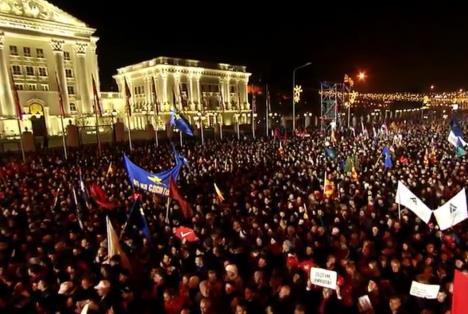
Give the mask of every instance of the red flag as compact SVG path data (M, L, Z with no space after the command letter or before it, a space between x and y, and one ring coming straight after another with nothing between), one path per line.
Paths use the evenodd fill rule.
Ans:
M464 314L468 313L468 303L466 297L468 294L468 274L459 271L455 271L454 281L453 286L453 290L452 309L451 314Z
M153 82L152 89L153 98L155 109L156 114L159 115L159 107L157 93L156 84L153 76L152 79L152 84Z
M109 199L106 193L95 183L93 183L90 188L90 192L91 196L95 199L96 203L101 207L107 209L113 209L119 206L118 202L113 201L109 201Z
M14 95L15 104L16 110L17 119L22 120L23 118L23 116L20 102L18 92L18 90L13 77L13 75L10 71L11 76L12 84Z
M183 226L176 228L174 231L175 236L182 240L186 240L188 242L194 242L198 241L198 238L193 229L186 227Z
M131 111L130 98L132 97L131 95L131 91L129 87L126 79L124 79L125 87L126 103L128 116L131 116L132 112Z
M92 76L92 80L94 97L94 107L95 113L96 113L100 116L98 117L102 117L102 112L100 100L99 95L97 89L96 83L94 77L95 76Z
M189 203L183 197L177 188L177 186L175 182L172 177L170 178L169 189L170 197L177 201L180 207L181 207L182 215L183 215L185 219L191 219L193 215L193 212L191 207Z
M61 86L58 79L57 72L56 73L56 81L58 90L59 102L59 106L60 112L63 118L65 115L63 102L62 91Z

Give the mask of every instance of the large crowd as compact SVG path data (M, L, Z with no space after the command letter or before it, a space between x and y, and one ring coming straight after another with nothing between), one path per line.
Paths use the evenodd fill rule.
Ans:
M464 222L443 232L432 219L427 225L411 212L402 208L401 218L394 197L400 180L431 208L442 205L468 184L467 157L456 157L452 146L447 142L447 121L428 123L397 123L373 136L372 126L367 125L369 133L338 131L333 138L318 131L310 131L310 137L277 137L268 139L209 141L204 145L187 144L177 148L189 161L181 170L178 182L179 189L194 210L191 218L184 217L177 203L172 200L166 220L166 197L132 189L123 164L124 151L135 163L154 173L171 168L174 163L171 145L139 142L131 152L124 146L107 146L99 155L93 146L70 152L65 161L60 150L31 155L25 164L20 163L17 156L4 155L0 166L0 313L80 313L85 308L86 313L142 313L193 314L320 313L433 314L450 312L454 270L468 271L468 233ZM96 182L118 206L112 209L101 208L91 198L78 211L72 189L80 190L80 176L86 188ZM337 289L314 286L308 277L311 266L338 272ZM110 219L130 263L126 265L120 255L108 256L106 216ZM409 294L412 280L422 283L441 285L437 299L422 299ZM151 237L146 237L138 221L128 218L138 192L141 196L139 203L148 223ZM192 228L198 237L198 241L184 241L175 236L174 229L180 226ZM393 167L386 170L382 154L383 146L391 147ZM332 197L326 197L323 192L325 173L335 187ZM359 299L368 295L372 309L360 307ZM224 200L220 200L213 187L215 182L224 195Z

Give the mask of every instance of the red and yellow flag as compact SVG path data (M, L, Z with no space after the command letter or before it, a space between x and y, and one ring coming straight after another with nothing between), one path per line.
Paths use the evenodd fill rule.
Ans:
M325 171L324 184L324 195L326 198L330 198L333 196L334 192L334 185L333 181L329 180L327 176L327 174Z

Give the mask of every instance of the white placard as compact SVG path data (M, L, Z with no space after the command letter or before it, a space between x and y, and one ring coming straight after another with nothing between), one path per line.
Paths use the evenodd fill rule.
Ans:
M311 268L310 275L310 279L311 283L315 285L332 289L336 289L337 276L337 272L319 268Z
M432 285L419 283L415 281L412 281L412 283L410 291L410 295L411 295L422 298L431 299L436 299L439 291L440 289L440 285Z
M372 304L368 295L364 295L364 296L359 297L358 302L358 309L360 313L365 313L371 311L373 312L373 308Z

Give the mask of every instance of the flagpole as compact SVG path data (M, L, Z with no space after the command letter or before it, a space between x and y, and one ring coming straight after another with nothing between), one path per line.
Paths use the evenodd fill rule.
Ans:
M168 195L166 206L166 211L165 222L168 223L169 223L169 211L171 200L171 199Z
M62 135L62 139L64 152L64 156L67 161L68 158L66 145L65 132L65 131L63 119L63 115L61 115L61 119Z
M128 130L128 134L129 146L131 152L133 150L132 143L131 132L130 121L130 117L127 112L127 116Z
M155 118L155 139L156 147L160 146L159 145L158 136L158 128L159 116L158 114Z
M223 140L223 127L224 115L222 115L222 118L219 124L220 132L220 140Z
M269 135L269 118L268 101L268 95L266 95L265 106L265 112L266 128L266 136L268 139ZM268 90L267 88L267 92L268 94Z
M95 107L95 120L96 134L98 149L98 153L101 154L101 145L99 133L99 121L98 116L97 107ZM98 105L97 103L96 105Z
M16 119L17 121L19 133L20 146L22 155L23 162L27 162L26 161L25 155L23 142L22 137L22 132L20 120L19 118Z
M255 115L252 110L252 136L254 140L256 139L255 128Z
M204 131L203 120L203 116L200 116L200 127L201 137L202 145L204 145Z

